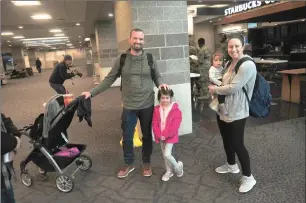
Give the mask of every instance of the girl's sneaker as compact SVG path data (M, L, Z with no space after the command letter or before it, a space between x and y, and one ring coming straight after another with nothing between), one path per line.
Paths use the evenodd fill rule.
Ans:
M167 171L162 177L162 181L167 181L174 175L172 171Z
M177 171L176 170L177 177L182 177L184 172L183 169L183 163L180 161L178 161L178 166L179 164Z

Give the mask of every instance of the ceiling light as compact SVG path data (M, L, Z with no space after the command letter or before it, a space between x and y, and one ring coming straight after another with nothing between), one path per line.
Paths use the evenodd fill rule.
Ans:
M209 22L212 23L212 21Z
M23 36L15 36L11 38L18 39L23 39L25 37Z
M305 19L302 19L302 21L305 21Z
M108 14L109 17L113 17L113 14L111 13Z
M90 38L85 38L85 41L90 41Z
M49 31L49 32L54 33L62 32L62 30L60 29L52 29L50 30Z
M9 45L10 48L12 45Z
M218 4L210 6L212 8L219 8L226 7L229 5L227 4Z
M80 26L80 23L76 23L77 26Z
M81 42L80 42L78 43L83 43Z
M39 38L33 38L21 39L24 41L31 41L44 40L48 40L61 39L65 39L69 38L65 36L63 37L53 37Z
M66 45L68 46L72 46L72 44L70 43L68 44Z
M276 23L275 26L277 25Z
M10 41L11 40L6 41L9 43Z
M39 1L12 1L13 4L17 6L36 6L41 5L41 2Z
M49 14L38 14L30 16L33 18L31 19L38 20L52 19L52 18Z
M1 35L3 36L14 35L14 33L10 32L2 32Z
M80 38L81 38L81 36L77 36Z
M60 34L56 34L53 36L58 37L65 36L65 34L61 33Z
M23 29L23 26L18 26L19 29Z

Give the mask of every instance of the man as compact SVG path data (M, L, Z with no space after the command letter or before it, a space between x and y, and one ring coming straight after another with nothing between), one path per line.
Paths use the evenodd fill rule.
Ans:
M52 73L49 79L50 86L59 94L66 94L67 92L63 84L67 78L68 79L69 79L73 77L77 74L77 71L71 72L73 73L68 73L69 67L70 66L72 65L72 56L70 55L65 55L64 58L64 60L58 64L57 64Z
M154 103L154 98L153 81L158 88L162 87L169 89L168 85L163 84L163 80L157 68L157 62L153 57L153 75L151 69L148 63L147 53L143 50L144 38L144 32L140 29L133 29L130 33L129 43L130 45L130 49L126 51L126 58L120 73L120 55L116 60L109 74L105 78L101 84L89 92L83 92L82 94L86 96L86 98L93 97L103 92L111 86L119 76L121 76L122 84L122 93L123 109L122 116L123 146L124 160L125 164L118 174L118 178L125 178L135 169L134 162L134 157L133 136L135 127L137 122L137 118L139 119L143 136L142 140L143 142L142 154L143 166L143 176L148 177L152 175L152 171L150 161L153 146L152 143L152 122Z
M220 40L221 46L221 50L223 54L224 58L224 62L228 61L230 58L230 56L228 54L228 49L227 36L223 33L221 33L220 38L221 38Z
M209 85L209 69L211 65L210 60L211 54L206 45L205 47L205 40L204 38L201 38L198 40L198 44L200 49L198 55L199 68L200 76L200 80L199 80L201 84L200 95L198 98L199 99L208 99L209 97L208 87Z
M36 63L36 67L38 72L41 73L41 66L42 64L39 58L37 58Z

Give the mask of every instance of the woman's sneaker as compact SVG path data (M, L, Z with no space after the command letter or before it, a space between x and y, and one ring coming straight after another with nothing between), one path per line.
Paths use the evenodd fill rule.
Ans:
M245 193L249 191L255 186L256 182L256 181L253 176L252 174L250 177L246 176L243 176L241 180L241 183L239 188L239 192L241 193Z
M180 161L178 161L178 170L177 168L176 173L177 177L182 177L184 172L183 169L183 163Z
M172 171L167 171L162 177L162 181L167 181L174 175Z
M219 173L223 174L226 173L238 173L240 172L239 168L237 164L231 165L230 165L227 163L215 169L216 172Z

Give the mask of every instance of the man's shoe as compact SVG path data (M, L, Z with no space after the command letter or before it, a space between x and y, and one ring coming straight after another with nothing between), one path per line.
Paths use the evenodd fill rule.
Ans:
M143 176L148 177L150 177L152 175L152 171L151 166L150 164L144 164L143 169Z
M128 176L129 174L135 170L135 166L133 165L125 165L119 172L117 176L119 178L124 178Z

